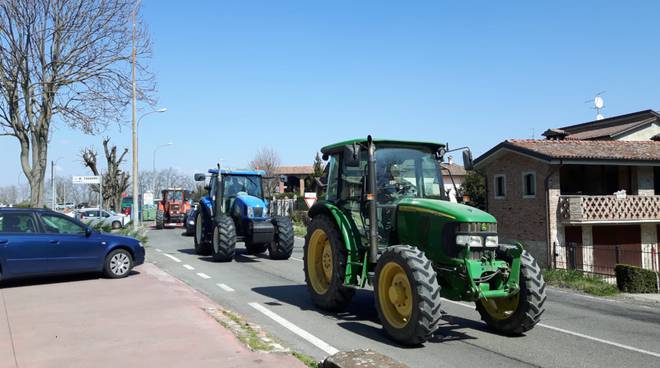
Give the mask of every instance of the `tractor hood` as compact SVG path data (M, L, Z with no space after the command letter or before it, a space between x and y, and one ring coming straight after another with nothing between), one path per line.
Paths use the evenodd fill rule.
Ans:
M267 215L267 208L266 204L263 199L243 193L239 193L235 200L235 206L239 206L241 215L247 218L256 219L264 219Z
M236 201L240 201L241 202L247 207L265 207L265 202L260 198L243 193L239 193L236 198Z
M399 211L420 212L425 212L434 214L438 216L444 217L450 220L460 222L496 222L496 220L491 214L473 207L465 205L442 200L419 198L407 198L400 201L398 204Z

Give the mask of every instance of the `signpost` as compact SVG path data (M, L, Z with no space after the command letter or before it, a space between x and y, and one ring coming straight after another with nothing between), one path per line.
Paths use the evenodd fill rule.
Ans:
M99 210L102 210L103 191L102 186L102 176L72 176L72 184L84 185L95 184L99 185Z

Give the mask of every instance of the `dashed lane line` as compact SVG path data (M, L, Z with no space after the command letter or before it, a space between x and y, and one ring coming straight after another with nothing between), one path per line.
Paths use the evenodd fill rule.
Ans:
M156 248L154 249L158 252L162 252L162 250L158 248Z
M234 292L235 290L227 285L222 283L218 283L217 286L225 291L230 292Z
M197 275L203 279L209 279L212 277L204 273L199 272L201 273L197 273Z
M303 260L298 258L292 257L290 257L290 259L301 262L305 262Z
M181 260L169 254L165 253L163 253L163 255L169 258L178 263L182 262L181 261Z
M281 325L318 348L330 355L336 354L339 350L315 336L297 326L269 309L256 302L251 302L249 305Z
M195 269L194 267L187 264L184 264L183 267L189 270L193 270Z
M631 351L660 358L660 353L650 351L641 349L631 346L595 337L572 331L549 325L541 323L538 323L537 326L541 327L558 332L593 341L617 347L623 349ZM443 300L453 304L465 307L474 310L474 305L470 305L465 303L448 300L443 298Z

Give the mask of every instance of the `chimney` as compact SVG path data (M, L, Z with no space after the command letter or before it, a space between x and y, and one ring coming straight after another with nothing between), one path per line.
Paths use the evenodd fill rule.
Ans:
M449 155L451 156L448 156L447 161L448 165L452 165L453 163L453 156Z

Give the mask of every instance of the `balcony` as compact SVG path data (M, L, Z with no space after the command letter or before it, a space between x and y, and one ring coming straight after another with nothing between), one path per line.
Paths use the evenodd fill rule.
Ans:
M560 221L566 223L610 223L633 222L660 222L660 195L650 196L629 195L621 197L613 195L596 195L592 196L568 195L561 195L559 201Z

